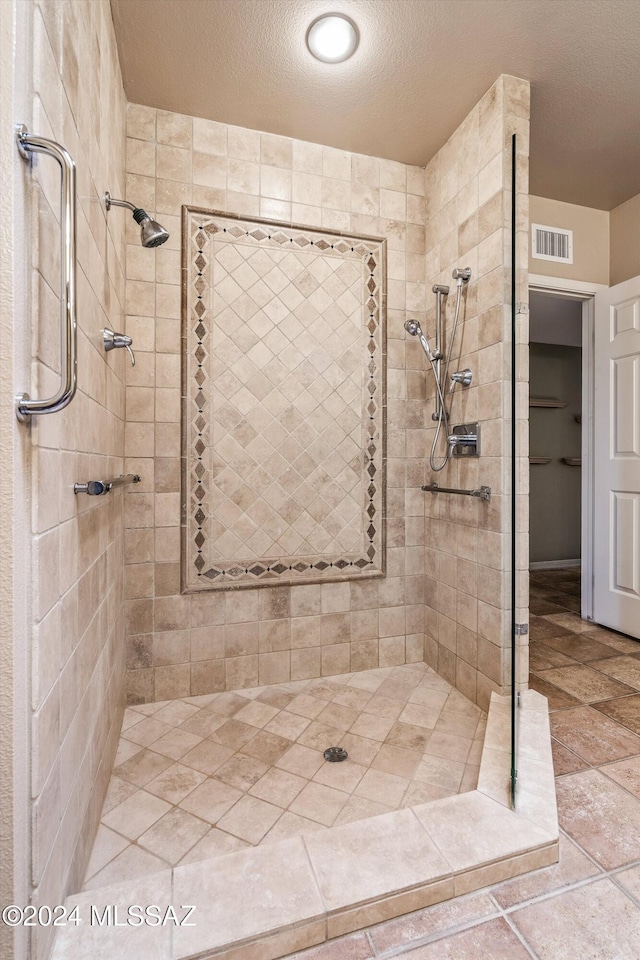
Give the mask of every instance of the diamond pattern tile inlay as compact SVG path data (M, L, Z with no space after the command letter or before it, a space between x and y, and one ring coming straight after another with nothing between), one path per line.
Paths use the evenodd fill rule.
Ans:
M186 586L193 590L256 585L260 582L299 583L381 575L384 569L383 486L384 414L384 241L335 236L329 233L188 210L183 242L188 253L184 328L187 344L185 395L184 454L190 464L183 505L187 525L183 561Z

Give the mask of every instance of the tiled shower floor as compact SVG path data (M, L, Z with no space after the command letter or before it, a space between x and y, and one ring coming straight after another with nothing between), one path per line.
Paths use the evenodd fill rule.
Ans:
M85 882L85 890L133 878L173 865L209 858L249 846L281 840L308 831L316 831L469 790L476 786L486 715L422 662L340 676L134 706L126 710L115 764ZM350 758L341 764L324 761L323 750L335 745L346 747Z

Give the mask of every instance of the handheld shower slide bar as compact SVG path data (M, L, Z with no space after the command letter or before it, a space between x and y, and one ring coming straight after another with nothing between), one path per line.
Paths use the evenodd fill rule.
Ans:
M440 388L436 393L436 401L435 410L432 415L432 419L437 421L441 420L443 396L441 373L443 352L442 351L442 298L449 295L449 286L437 284L433 286L432 290L436 295L436 351L434 357L435 364L434 369L434 373L436 381Z
M433 440L429 461L432 470L439 472L445 467L452 451L448 445L442 458L436 458L436 449L441 432L444 427L444 435L448 437L449 431L449 412L446 405L446 387L459 318L462 298L462 288L471 278L471 268L454 268L452 276L457 286L455 314L447 348L444 344L442 299L449 294L449 285L435 284L431 289L436 295L436 312L435 351L431 350L429 343L416 319L407 320L404 325L405 330L412 336L417 337L428 360L434 376L436 391L434 412L431 417L437 424ZM451 387L447 393L451 394L456 384L469 386L473 378L470 369L454 373L451 378Z
M16 127L17 147L24 161L30 162L32 153L39 152L53 157L60 165L61 173L60 259L61 263L61 293L60 298L61 320L61 377L59 389L53 397L43 400L31 399L28 393L19 394L15 401L17 419L21 422L29 422L31 416L57 412L67 406L74 397L77 387L77 330L76 307L76 174L75 163L65 148L52 140L31 135L23 124Z

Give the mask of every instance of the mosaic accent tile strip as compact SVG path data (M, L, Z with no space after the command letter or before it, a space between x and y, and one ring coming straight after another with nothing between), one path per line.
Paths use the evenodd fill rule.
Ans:
M183 252L184 264L185 410L183 426L183 587L187 592L232 587L320 582L384 575L385 282L385 240L335 234L184 207Z

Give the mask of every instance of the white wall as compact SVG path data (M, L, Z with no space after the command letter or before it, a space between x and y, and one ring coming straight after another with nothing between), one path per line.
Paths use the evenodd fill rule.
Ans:
M535 274L608 284L609 280L609 211L595 209L534 196L529 196L529 203L530 222L558 228L565 228L573 231L574 250L572 264L562 263L529 257L529 272Z

